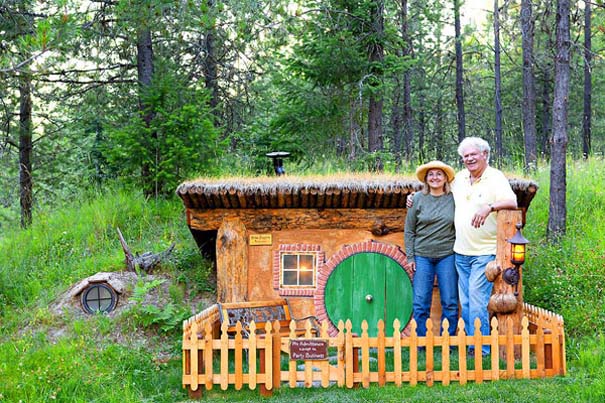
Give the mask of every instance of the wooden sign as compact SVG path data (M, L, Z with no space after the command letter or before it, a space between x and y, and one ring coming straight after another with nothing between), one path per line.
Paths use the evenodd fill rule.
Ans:
M272 245L272 234L251 234L249 238L249 245L254 246L268 245L268 246Z
M296 339L290 339L290 360L328 360L328 339L310 339L298 338Z

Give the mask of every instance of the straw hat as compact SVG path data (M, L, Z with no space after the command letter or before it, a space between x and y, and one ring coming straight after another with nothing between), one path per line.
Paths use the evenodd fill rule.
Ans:
M440 161L435 160L420 166L416 170L416 176L421 182L425 182L427 172L431 169L440 169L446 174L448 182L452 182L455 176L455 170L450 166Z

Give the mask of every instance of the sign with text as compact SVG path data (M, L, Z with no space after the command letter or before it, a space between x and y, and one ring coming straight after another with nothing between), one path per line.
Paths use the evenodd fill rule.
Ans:
M263 245L268 246L272 245L272 234L251 234L249 237L249 245L254 246L261 246Z
M299 338L297 339L290 339L290 360L328 360L328 339L309 339Z

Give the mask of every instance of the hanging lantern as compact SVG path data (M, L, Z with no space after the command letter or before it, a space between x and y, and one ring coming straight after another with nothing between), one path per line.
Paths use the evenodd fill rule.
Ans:
M519 222L516 226L517 230L514 236L507 241L511 244L511 262L514 266L505 269L502 275L503 280L508 284L515 287L515 295L518 295L518 285L520 277L519 267L525 263L526 251L526 246L529 242L521 233L521 228L522 226Z

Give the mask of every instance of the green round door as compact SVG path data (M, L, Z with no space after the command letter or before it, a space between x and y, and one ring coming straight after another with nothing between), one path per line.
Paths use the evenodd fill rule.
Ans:
M403 327L408 323L413 309L412 305L413 293L412 285L409 277L405 270L393 258L377 253L367 252L352 255L348 257L335 267L327 281L324 294L326 311L331 322L335 325L341 320L345 321L350 318L352 325L352 331L361 335L361 324L364 319L368 322L368 334L374 337L377 333L377 324L379 319L383 319L385 323L385 333L391 337L393 330L392 324L395 318L399 319Z

